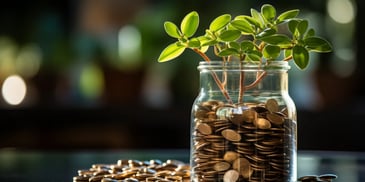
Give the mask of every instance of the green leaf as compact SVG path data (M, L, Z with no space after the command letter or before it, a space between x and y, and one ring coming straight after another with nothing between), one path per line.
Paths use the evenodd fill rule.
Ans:
M197 12L195 11L193 11L191 12L185 16L180 25L182 33L187 37L190 37L194 35L199 25L199 16Z
M273 45L266 45L263 50L263 56L267 59L271 60L275 59L280 56L281 50L279 46Z
M194 39L190 39L188 42L188 47L193 48L199 48L201 46L200 42L198 38L192 38Z
M275 20L276 14L276 10L272 5L268 4L264 4L261 8L261 13L264 18L269 22L273 22Z
M288 23L288 27L291 33L294 34L296 30L296 28L299 22L299 20L290 20Z
M199 38L198 36L198 40L200 41L201 46L211 46L217 43L217 41L210 38L211 37L204 36L200 36Z
M240 46L239 43L235 42L229 42L229 47L233 48L237 50L240 50Z
M298 23L296 28L299 33L299 35L304 35L307 30L308 26L308 22L307 20L303 20Z
M225 15L222 15L214 19L211 23L209 27L209 29L213 32L215 32L221 29L227 25L231 20L231 15L227 14L223 14Z
M285 49L284 52L284 57L286 58L290 56L292 56L292 49Z
M164 28L167 34L172 37L175 38L179 38L181 37L181 33L178 28L174 23L167 21L164 24Z
M241 31L242 34L251 34L255 32L251 25L249 24L247 20L233 20L231 23L233 27L234 27L240 31Z
M295 9L296 10L292 10L286 11L284 12L279 15L276 21L277 24L279 24L286 21L296 17L299 13L299 10Z
M250 51L247 53L248 58L253 61L261 61L262 55L262 53L258 51L254 50Z
M173 44L168 45L161 53L158 59L158 62L164 62L169 61L179 56L184 52L185 48L185 47L180 45L176 43L171 43Z
M329 42L324 39L319 37L312 36L305 39L304 40L305 47L311 51L318 52L331 52L332 48Z
M263 27L263 19L260 13L256 10L252 8L251 9L251 17L257 21L260 25L260 27Z
M271 28L267 28L261 32L260 33L256 35L257 40L258 39L268 36L274 35L277 31L275 29Z
M209 46L202 46L199 50L204 53L209 49Z
M258 40L261 40L269 44L276 45L284 46L287 45L291 45L291 40L288 36L281 34L274 34L274 35L263 37Z
M245 20L252 25L252 26L257 28L261 28L261 26L259 22L255 19L252 17L245 15L238 15L240 16L236 16L235 19L236 20Z
M228 48L221 50L218 54L218 56L223 56L221 57L225 56L239 55L237 54L239 54L238 50L237 50L233 48Z
M292 53L294 61L298 68L300 68L302 70L306 68L308 66L309 62L309 54L307 50L303 46L297 45L293 47Z
M224 41L225 42L235 41L236 40L241 36L241 32L237 30L225 30L227 31L222 31L222 33L218 36L220 40Z
M312 28L308 30L304 37L305 38L306 38L310 37L315 36L315 30Z
M252 41L244 40L246 41L242 41L240 45L240 49L243 51L248 51L253 50L255 46L253 42Z

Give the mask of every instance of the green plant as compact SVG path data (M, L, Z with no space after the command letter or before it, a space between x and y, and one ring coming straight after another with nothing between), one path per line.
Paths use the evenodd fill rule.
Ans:
M277 16L276 8L269 4L264 4L259 11L251 8L251 15L239 15L233 18L230 14L224 14L214 19L206 30L204 35L198 36L194 36L199 26L199 16L196 11L192 11L185 16L180 24L180 28L172 22L168 21L164 22L164 27L167 34L178 40L167 46L161 53L157 62L164 62L172 60L181 55L186 49L190 49L200 55L204 60L208 62L212 60L207 54L207 50L212 47L216 57L214 59L220 58L223 63L237 58L240 62L244 61L256 64L268 64L273 61L287 61L294 60L295 65L302 70L308 66L310 58L310 52L318 52L320 53L329 52L333 49L328 41L320 37L315 35L315 29L309 28L309 24L308 20L298 18L299 10L297 9L285 11ZM231 103L228 93L220 81L213 72L212 75L216 81L222 92ZM246 90L255 86L265 76L266 72L263 72L253 84L243 87L242 93ZM280 32L279 30L285 30Z

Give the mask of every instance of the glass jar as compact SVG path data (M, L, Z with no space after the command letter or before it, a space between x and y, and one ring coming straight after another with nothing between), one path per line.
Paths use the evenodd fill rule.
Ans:
M191 116L191 151L190 155L191 175L191 181L280 181L284 182L296 181L297 175L297 124L296 107L288 92L288 71L290 67L286 61L273 61L268 64L261 65L245 62L234 61L228 62L212 61L210 62L200 62L198 69L200 73L200 92L193 104Z

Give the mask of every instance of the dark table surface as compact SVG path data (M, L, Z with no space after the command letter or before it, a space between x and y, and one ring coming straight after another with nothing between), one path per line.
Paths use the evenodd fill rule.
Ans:
M164 160L173 159L180 160L187 163L189 159L189 149L161 149L139 150L98 150L66 151L49 151L19 150L8 148L4 148L0 150L0 182L29 182L33 181L42 182L61 182L72 181L72 177L77 175L77 170L90 168L92 164L102 163L107 164L115 163L120 159L129 159L144 160L157 159ZM298 151L298 176L308 175L312 174L317 175L329 173L339 175L335 181L344 182L356 182L365 181L365 153L360 152L318 151Z

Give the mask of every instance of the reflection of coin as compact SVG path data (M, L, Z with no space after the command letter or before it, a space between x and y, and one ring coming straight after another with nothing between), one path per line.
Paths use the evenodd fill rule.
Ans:
M268 120L272 123L276 125L280 125L283 124L285 119L281 116L277 115L279 114L272 113L268 113L266 116Z
M239 173L235 170L231 170L227 171L224 175L223 180L225 182L235 182L237 181L239 177Z
M267 129L271 128L271 125L269 121L263 118L258 118L254 123L257 128L262 129Z
M236 131L235 131L231 129L226 129L221 132L223 137L230 141L240 141L241 139L240 133L239 135Z
M277 101L274 99L268 99L266 102L265 106L266 108L267 109L271 112L277 112L279 111L279 107Z
M323 181L330 182L338 177L336 176L338 175L332 174L322 174L324 175L320 175L319 178L319 179Z
M211 128L208 124L204 123L199 123L201 124L198 124L197 128L199 132L205 135L208 135L212 133L212 129Z
M316 175L305 175L307 176L303 176L298 179L298 181L307 182L314 182L319 181L318 176Z

